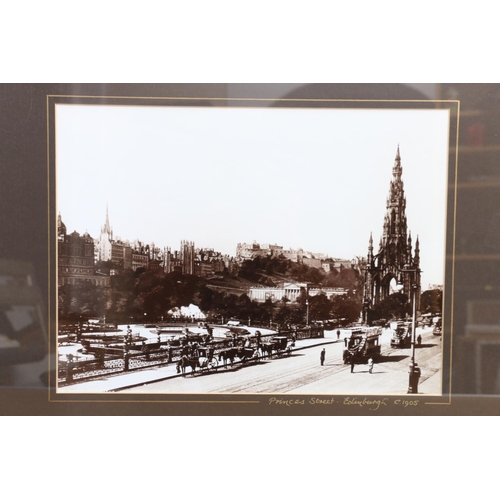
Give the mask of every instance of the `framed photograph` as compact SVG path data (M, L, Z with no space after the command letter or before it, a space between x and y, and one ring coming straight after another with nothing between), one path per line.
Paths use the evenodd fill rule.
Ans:
M498 415L498 345L500 287L499 192L500 113L498 84L289 84L16 84L0 86L0 132L2 139L0 314L0 400L5 414L54 415L68 414L221 415Z
M284 96L276 97L235 97L211 87L211 95L195 92L158 97L139 85L120 89L119 94L47 94L47 158L49 231L50 361L49 404L111 403L126 408L126 403L163 403L169 412L184 414L398 414L444 412L453 404L452 385L453 289L460 103L458 99L399 98L399 87L392 98L333 98Z

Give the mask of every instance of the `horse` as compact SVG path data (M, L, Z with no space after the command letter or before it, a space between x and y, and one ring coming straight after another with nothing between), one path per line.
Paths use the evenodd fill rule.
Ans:
M190 367L191 368L191 372L194 377L196 369L198 365L198 359L196 358L189 358L188 356L184 355L183 355L179 361L177 365L177 373L180 373L182 371L183 376L185 376L186 368L186 367Z
M343 352L343 360L344 364L350 364L352 360L357 361L357 354L355 350L351 349L345 349Z
M242 361L240 362L244 363L250 360L257 360L258 362L259 356L259 350L256 348L245 347L238 349L237 356Z
M238 349L236 348L226 348L228 349L221 350L219 354L219 361L223 360L224 362L224 368L227 368L227 364L228 360L230 362L230 366L232 367L234 363L234 359L237 355L238 353Z
M262 356L263 358L267 356L272 357L273 352L277 350L278 344L277 342L274 342L270 343L262 343L260 346L262 352Z

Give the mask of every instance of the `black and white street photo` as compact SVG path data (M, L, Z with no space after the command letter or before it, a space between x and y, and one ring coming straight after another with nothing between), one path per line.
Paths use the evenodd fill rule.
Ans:
M164 103L129 103L124 99L113 104L59 103L55 105L55 161L57 208L57 394L268 394L270 404L287 404L292 400L328 405L329 396L344 395L358 405L356 397L415 394L439 396L443 395L443 311L450 110L438 107L353 105L279 103L221 100L210 105L165 99Z

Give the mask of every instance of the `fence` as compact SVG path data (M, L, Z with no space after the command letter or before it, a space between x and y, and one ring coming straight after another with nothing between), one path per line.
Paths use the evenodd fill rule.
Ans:
M112 346L107 346L100 344L93 344L89 339L85 343L86 350L93 355L95 359L80 360L72 355L67 355L67 360L58 360L58 381L60 386L67 385L110 375L178 362L181 358L184 346L182 345L173 346L170 341L150 340L149 342L116 344ZM278 335L287 337L292 340L298 340L310 338L320 338L324 336L322 327L304 327L277 331ZM212 342L214 349L214 356L218 356L221 351L231 345L232 339L225 339ZM261 339L277 336L275 332L261 335Z
M294 328L283 330L279 330L279 335L284 335L290 338L294 338L297 340L312 338L324 338L324 331L323 327L319 326L313 326L311 327Z

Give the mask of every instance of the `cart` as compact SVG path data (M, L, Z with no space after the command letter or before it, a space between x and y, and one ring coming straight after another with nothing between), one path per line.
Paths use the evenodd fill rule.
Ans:
M218 367L218 363L217 359L214 354L214 347L197 347L198 366L202 372L204 370L208 371L212 370L216 371Z

